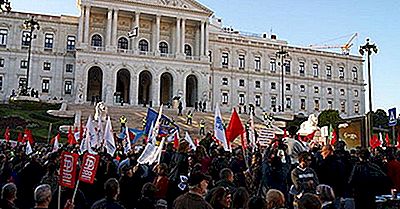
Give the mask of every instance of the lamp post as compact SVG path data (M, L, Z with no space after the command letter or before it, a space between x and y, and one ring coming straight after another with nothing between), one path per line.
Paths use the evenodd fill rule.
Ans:
M39 30L40 28L40 27L39 23L35 20L33 16L32 15L31 19L25 21L24 24L23 23L25 29L29 29L29 33L25 38L29 40L28 51L27 70L25 90L25 95L27 95L29 87L29 79L30 63L31 57L32 39L36 38L33 35L34 30Z
M9 1L10 0L0 0L0 8L1 12L10 12L11 10L11 5Z
M285 74L283 61L284 57L285 57L289 55L289 53L283 49L283 46L281 46L280 50L276 52L276 56L279 57L280 57L281 73L281 108L281 112L284 112L285 107L284 106L284 99L285 101L284 94L285 89L284 86L284 72Z
M372 136L372 132L373 126L371 115L372 117L372 79L371 72L370 57L373 52L376 53L378 52L378 49L376 45L369 42L369 38L367 38L366 41L365 45L360 46L359 53L363 56L366 52L367 56L367 62L368 78L368 82L369 102L369 111L367 114L367 125L368 123L367 132L367 137L368 137L366 141L369 142ZM367 142L366 146L368 146L368 144Z

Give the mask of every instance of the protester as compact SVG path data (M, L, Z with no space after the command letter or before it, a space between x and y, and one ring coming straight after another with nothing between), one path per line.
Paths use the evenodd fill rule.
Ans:
M215 186L219 187L228 188L231 193L235 193L237 189L234 183L234 175L231 169L227 168L225 168L220 171L220 175L219 175L221 180L220 180L217 182L216 182Z
M106 181L104 185L105 196L106 197L96 202L92 205L91 209L124 209L124 207L117 202L118 195L120 190L118 181L114 178L111 178Z
M319 185L318 185L316 189L316 193L319 197L322 203L322 208L320 209L337 209L337 207L335 205L335 195L333 190L329 185L321 184Z
M15 204L15 201L17 197L17 188L15 184L13 183L6 183L2 188L1 195L0 208L3 209L18 209Z
M320 183L319 182L317 175L313 169L309 167L309 165L312 160L311 155L307 152L301 152L298 157L299 165L294 169L293 170L291 174L292 184L293 182L294 187L291 188L292 194L296 195L300 195L306 193L315 193L316 186Z
M218 186L210 190L210 191L206 198L206 199L214 209L229 209L231 205L231 195L229 191L230 190L220 186Z
M137 204L136 209L156 209L156 205L157 203L155 195L157 190L156 186L152 183L149 182L144 185L142 189L142 195Z
M267 206L266 209L281 209L285 208L285 199L284 194L280 191L275 189L271 189L267 192L266 197Z
M310 193L305 193L298 201L298 209L321 209L322 205L321 201L317 195Z
M246 188L245 187L241 187L236 190L237 191L233 194L232 199L232 208L239 209L247 209L247 205L250 197L249 198L249 193L248 193Z

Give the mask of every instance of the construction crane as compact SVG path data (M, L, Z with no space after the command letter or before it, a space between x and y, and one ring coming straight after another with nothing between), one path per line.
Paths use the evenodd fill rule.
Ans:
M334 49L339 48L342 50L342 54L347 55L349 55L351 47L353 46L353 43L352 43L354 40L358 35L358 33L354 33L346 43L342 45L311 45L309 46L313 49ZM345 36L334 39L328 41L332 41L344 38L349 36Z

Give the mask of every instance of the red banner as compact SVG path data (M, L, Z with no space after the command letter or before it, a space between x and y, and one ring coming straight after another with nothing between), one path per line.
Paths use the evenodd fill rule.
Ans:
M83 182L93 184L96 174L99 162L99 155L94 155L87 153L84 156L83 163L82 161L82 166L79 177L79 180Z
M74 188L75 187L76 177L77 163L79 155L67 152L63 152L62 154L60 166L59 183L62 186L70 188Z

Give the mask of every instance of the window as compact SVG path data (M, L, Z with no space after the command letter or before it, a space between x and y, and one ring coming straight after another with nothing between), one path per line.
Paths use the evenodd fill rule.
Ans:
M4 67L5 63L5 59L4 58L0 58L0 67Z
M255 71L259 72L260 70L261 72L261 58L259 57L255 57Z
M359 95L359 91L358 90L354 90L354 97L358 97Z
M20 67L22 69L27 69L28 63L28 61L26 60L21 60Z
M317 112L318 111L320 110L320 106L319 99L315 99L314 102L314 108Z
M240 87L244 87L245 83L246 82L242 79L239 80L239 85Z
M239 58L238 63L239 69L244 69L245 67L245 55L241 54L240 56L239 54Z
M359 113L360 109L360 107L359 102L355 102L354 105L354 111L357 115Z
M261 88L261 82L259 81L255 81L255 88L259 88L257 89Z
M92 36L91 45L91 46L96 47L102 47L102 37L100 35L96 34Z
M209 51L208 55L209 59L210 64L212 61L212 51Z
M27 47L29 46L31 38L30 34L31 33L27 31L23 31L22 36L22 42L21 44L24 48L24 46Z
M306 108L306 101L303 97L301 100L300 98L300 108L301 110L305 110Z
M127 38L123 37L122 37L118 39L118 49L128 50L129 44L129 42Z
M290 75L290 70L291 72L290 65L290 60L286 60L284 64L285 72L286 75Z
M291 84L286 84L286 89L285 87L286 91L290 91L291 89Z
M3 90L3 78L4 77L0 76L0 91Z
M314 77L318 77L319 75L319 69L318 64L313 64L313 75Z
M292 98L288 97L286 99L286 109L291 109L292 105L290 104L292 104L291 99Z
M245 103L245 95L242 93L240 93L239 96L239 105L244 105Z
M332 88L327 88L327 94L330 95L332 94Z
M305 76L305 63L304 62L300 62L299 65L299 72L300 76Z
M314 93L318 94L319 92L319 87L318 86L314 86Z
M276 89L276 83L275 82L271 82L271 89L274 90Z
M333 104L332 100L328 100L328 109L333 109Z
M65 81L64 90L66 95L69 94L73 93L72 92L72 81Z
M23 77L19 78L18 88L19 87L20 88L26 86L26 78L24 77Z
M51 67L51 63L49 62L44 62L43 66L43 70L48 71L50 71Z
M276 110L276 106L277 98L274 96L272 96L271 99L271 107L275 113Z
M300 85L300 92L305 92L305 85Z
M341 108L340 109L342 113L345 113L346 111L346 102L345 101L341 101L340 104Z
M332 75L332 73L331 66L326 66L326 73L327 79L331 79Z
M6 46L7 44L8 30L4 29L0 29L0 46Z
M226 77L222 78L222 85L228 85L228 78L224 78Z
M66 64L66 72L70 73L73 72L73 66L74 68L73 64Z
M229 95L228 92L222 92L222 104L226 104L224 105L228 104Z
M270 61L270 72L275 73L276 71L276 59L272 58Z
M352 77L353 81L357 81L358 79L358 75L357 68L355 67L353 67L352 72Z
M165 42L160 42L159 45L159 50L161 54L165 54L164 55L169 53L168 46L169 45Z
M49 93L49 86L50 80L48 79L43 79L42 82L42 93Z
M191 55L192 57L192 48L189 44L185 44L184 49L184 51L185 55L190 57Z
M222 55L222 67L224 68L228 68L229 58L229 54L225 52L223 52Z
M340 80L344 80L344 69L345 68L341 67L339 69L339 78Z
M138 48L139 46L139 51L142 52L148 52L149 50L149 43L147 42L148 41L143 39L139 41L139 45Z
M343 96L345 95L345 90L344 89L340 89L340 95Z
M44 48L47 49L52 49L53 47L54 35L49 33L46 33L45 35L45 39Z
M75 50L75 46L76 40L75 36L67 36L67 50L70 51Z
M261 95L255 95L255 105L258 107L262 106L261 105Z

